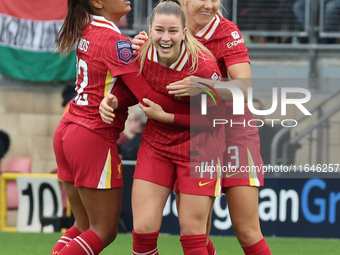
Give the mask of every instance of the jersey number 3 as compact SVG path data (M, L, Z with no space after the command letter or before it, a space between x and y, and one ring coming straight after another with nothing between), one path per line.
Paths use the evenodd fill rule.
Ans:
M228 168L231 169L238 169L240 165L239 162L239 148L236 146L229 146L227 150L227 151L229 155L232 154L232 151L234 155L232 155L230 156L230 160L234 160L234 164L231 163L233 162L228 162Z
M76 79L77 88L76 86L77 95L75 99L75 103L79 105L87 105L89 104L88 99L88 94L84 93L84 90L88 84L88 68L87 64L84 60L80 59L78 61L78 56L77 58L77 81ZM82 81L78 86L78 81L79 77L81 79L82 77Z

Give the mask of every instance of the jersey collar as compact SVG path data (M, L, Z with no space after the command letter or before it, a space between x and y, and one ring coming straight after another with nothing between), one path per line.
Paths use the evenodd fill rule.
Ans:
M93 19L91 23L91 24L95 26L108 28L113 30L121 34L121 33L119 29L112 21L109 21L102 16L93 15Z
M220 22L220 19L218 15L216 14L214 18L200 31L195 35L198 37L200 37L208 40L209 39L211 38Z
M181 48L181 51L179 57L169 68L177 71L181 71L185 65L189 58L189 53L188 53L184 43L183 41ZM158 63L158 59L156 47L153 44L149 49L147 55L148 59Z

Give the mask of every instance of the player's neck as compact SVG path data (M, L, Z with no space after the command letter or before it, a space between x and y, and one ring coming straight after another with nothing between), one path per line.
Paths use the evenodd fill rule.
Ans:
M190 32L194 35L195 35L205 27L203 26L198 25L200 24L195 24L193 25L189 24L188 27L190 28Z
M163 66L168 67L169 67L176 61L170 61L167 59L158 58L158 63Z
M123 15L109 15L104 12L98 12L98 14L96 14L96 15L104 17L105 19L112 22L118 27L119 27L120 19Z
M175 53L169 58L160 57L159 53L157 51L158 59L158 63L162 65L162 66L169 67L176 62L179 58L181 54L181 48L178 54Z
M195 35L204 28L202 27L203 28L198 27L196 28L194 28L190 29L190 32L194 35Z

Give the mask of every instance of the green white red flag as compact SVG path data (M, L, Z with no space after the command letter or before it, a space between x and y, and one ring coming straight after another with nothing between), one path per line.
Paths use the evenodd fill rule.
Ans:
M55 38L62 25L67 13L67 0L32 0L34 1L20 0L10 1L0 0L0 74L1 74L25 80L36 81L58 81L75 79L76 63L75 50L68 56L61 57L59 53L55 53Z

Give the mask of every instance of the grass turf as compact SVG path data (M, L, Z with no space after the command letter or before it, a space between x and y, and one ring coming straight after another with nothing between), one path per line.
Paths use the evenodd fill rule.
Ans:
M0 255L49 255L55 243L61 235L61 233L46 234L36 233L14 233L0 232ZM265 238L271 249L273 255L332 255L338 255L340 251L340 239L313 239L291 238ZM244 254L235 237L213 236L211 238L219 255L241 255ZM127 254L131 254L132 242L132 238L131 234L119 234L116 240L110 245L102 251L101 255ZM179 236L173 235L160 235L158 244L159 250L159 254L164 255L172 255L183 254L179 240Z

